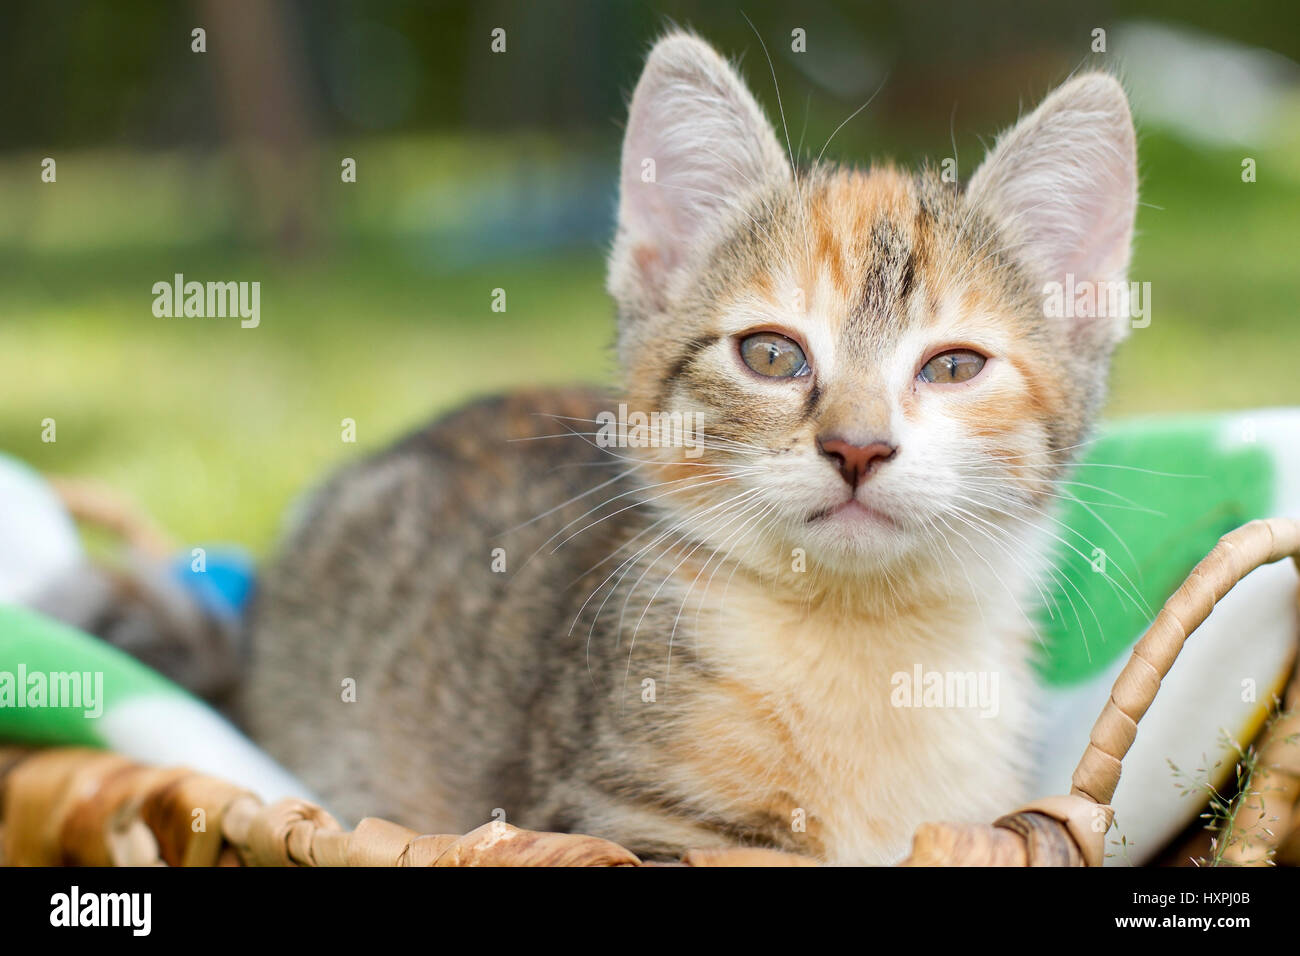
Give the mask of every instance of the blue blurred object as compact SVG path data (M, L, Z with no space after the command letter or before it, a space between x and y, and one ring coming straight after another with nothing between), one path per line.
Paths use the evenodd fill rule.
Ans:
M249 553L236 547L204 548L205 570L194 570L194 556L192 552L179 554L172 561L172 571L175 578L210 613L225 618L241 618L253 590L255 579L255 563Z

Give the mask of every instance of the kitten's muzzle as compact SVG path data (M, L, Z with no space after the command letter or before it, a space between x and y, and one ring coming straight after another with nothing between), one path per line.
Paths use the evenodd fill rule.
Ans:
M879 466L893 459L897 454L899 448L884 441L875 441L865 445L852 444L843 439L834 437L827 438L819 437L817 443L819 450L831 460L850 487L855 489L876 471Z

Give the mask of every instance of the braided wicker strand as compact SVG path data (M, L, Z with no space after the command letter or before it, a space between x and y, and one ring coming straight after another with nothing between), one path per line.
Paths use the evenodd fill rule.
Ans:
M191 866L238 865L269 867L366 866L635 866L642 861L616 843L589 836L528 831L495 820L464 835L425 835L387 821L369 817L347 832L323 809L305 801L286 799L267 806L252 794L222 780L181 768L153 769L116 754L76 747L33 750L0 747L0 864L48 866L67 865L129 866L161 864ZM696 865L803 865L807 858L771 852L760 859L718 851L692 862Z
M1161 683L1190 634L1205 620L1221 598L1248 573L1265 564L1292 557L1300 570L1300 520L1278 518L1255 520L1223 536L1166 603L1134 649L1129 661L1115 681L1111 695L1090 735L1090 741L1072 777L1071 795L1083 797L1103 806L1109 804L1119 780L1122 760L1135 739L1138 722L1152 703Z

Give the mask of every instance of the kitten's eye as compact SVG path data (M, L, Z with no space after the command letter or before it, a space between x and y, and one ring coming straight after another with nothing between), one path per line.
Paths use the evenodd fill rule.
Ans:
M778 378L788 378L805 374L809 369L803 350L795 342L780 334L769 332L761 332L746 337L740 344L740 354L746 365L760 375Z
M958 349L942 353L931 358L921 369L918 376L923 382L939 384L950 384L968 381L980 372L985 365L986 359L982 354L969 350Z

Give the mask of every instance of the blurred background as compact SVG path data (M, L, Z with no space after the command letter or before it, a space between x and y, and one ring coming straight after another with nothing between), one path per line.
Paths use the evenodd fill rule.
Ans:
M1151 327L1135 331L1117 359L1109 415L1300 403L1296 322L1300 200L1300 6L1287 0L1243 6L1207 0L1058 5L1026 2L576 2L480 0L453 3L236 0L165 3L19 0L0 10L0 448L49 473L94 477L131 494L183 541L237 541L262 552L273 542L285 505L326 471L469 397L523 384L611 380L612 308L603 291L603 255L611 235L623 108L652 39L671 24L689 25L735 59L781 132L776 91L757 35L770 49L792 148L809 158L879 88L873 103L836 133L825 155L845 162L955 160L968 178L993 135L1079 66L1117 68L1131 90L1138 124L1143 199L1132 279L1151 282ZM243 330L236 319L154 317L152 285L178 273L188 280L261 282L261 326ZM341 419L355 419L357 444L341 442ZM341 182L343 158L356 159L356 183ZM57 421L57 442L40 440L45 418ZM41 181L44 158L56 160L56 182ZM491 51L493 29L505 29L505 53ZM506 290L506 312L491 310L496 288ZM193 52L193 29L204 29L206 52ZM793 30L805 31L806 53L792 50ZM1255 182L1243 182L1243 160L1254 160Z

